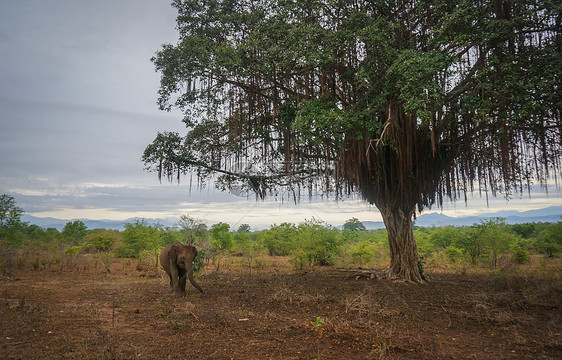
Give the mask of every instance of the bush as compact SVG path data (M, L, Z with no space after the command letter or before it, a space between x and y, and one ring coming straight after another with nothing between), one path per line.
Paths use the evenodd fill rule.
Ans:
M143 219L134 223L129 223L125 225L125 230L122 232L123 242L122 246L116 250L116 255L120 257L130 257L137 258L144 251L148 251L154 254L158 253L161 247L162 232L159 226L150 226Z
M528 251L520 247L517 247L512 253L512 261L518 264L530 263L529 262L530 258L529 255L530 255Z
M538 234L536 243L536 247L539 252L548 255L550 258L558 254L562 249L562 221L557 223L549 226L543 230Z
M339 246L341 238L341 233L336 229L330 227L314 219L300 224L298 228L298 237L300 241L299 248L291 261L295 267L302 268L307 265L310 266L318 265L322 266L333 265L336 261L339 254Z
M77 245L81 243L82 239L86 236L87 232L87 228L85 224L80 220L74 220L66 223L61 234L62 237L67 244Z
M204 267L205 265L205 259L207 255L208 251L207 249L197 249L198 254L193 261L193 272L196 273L200 272Z
M453 263L459 262L463 259L464 255L462 249L458 248L454 246L450 246L446 248L446 255L449 260Z
M361 265L373 262L378 252L378 248L377 244L372 243L368 242L361 242L352 246L350 252L353 262Z
M115 244L119 241L121 237L118 232L114 231L107 231L105 230L100 232L90 234L85 236L83 247L86 252L103 252L111 250Z
M80 251L82 249L81 246L72 246L64 250L64 253L70 255L77 255Z
M291 254L296 249L297 233L297 229L295 225L290 223L283 223L280 225L273 225L270 229L262 231L258 235L258 240L268 251L271 256L286 256Z

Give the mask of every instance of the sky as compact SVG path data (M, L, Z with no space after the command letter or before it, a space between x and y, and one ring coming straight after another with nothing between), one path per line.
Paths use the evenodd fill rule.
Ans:
M313 218L338 226L354 216L362 221L382 221L376 208L357 198L336 202L332 200L304 201L297 205L272 199L262 201L221 192L211 187L200 190L185 183L173 184L158 181L156 174L145 171L141 158L143 150L155 137L158 131L186 132L179 112L161 112L156 104L159 78L150 59L164 43L176 43L175 10L168 0L0 0L0 193L13 196L17 205L30 215L70 220L79 218L121 220L133 217L175 219L184 214L203 220L209 225L225 221L234 228L241 224L249 224L254 228L263 228L286 221L296 223ZM552 186L548 194L538 188L531 197L525 195L506 202L504 198L491 200L489 205L476 194L468 203L447 203L441 212L449 216L475 215L508 209L522 211L562 205L562 193Z

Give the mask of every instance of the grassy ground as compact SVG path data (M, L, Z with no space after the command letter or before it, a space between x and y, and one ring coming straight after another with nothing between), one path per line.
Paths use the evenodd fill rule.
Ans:
M205 291L202 295L192 288L185 299L171 296L166 276L150 267L139 267L132 261L110 260L110 274L104 270L103 261L95 258L72 265L28 266L0 279L0 359L174 359L178 358L199 359L562 359L562 303L561 260L536 257L527 265L506 267L494 272L468 268L461 269L437 268L426 270L431 282L423 285L415 285L378 279L357 278L337 268L324 267L305 272L293 270L284 258L265 258L260 269L250 270L239 265L236 258L225 259L218 274L211 265L195 277Z

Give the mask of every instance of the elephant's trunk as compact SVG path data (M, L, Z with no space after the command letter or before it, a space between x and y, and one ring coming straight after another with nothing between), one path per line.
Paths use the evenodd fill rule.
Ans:
M191 271L188 271L188 276L190 283L202 293L203 293L203 291L201 287L195 282L193 275L193 270L189 270Z

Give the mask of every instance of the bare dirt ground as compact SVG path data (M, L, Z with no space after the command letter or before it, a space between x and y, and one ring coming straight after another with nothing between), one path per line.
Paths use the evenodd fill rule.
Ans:
M114 261L109 275L96 265L77 271L55 267L35 270L31 269L15 271L11 277L0 277L0 359L562 359L562 290L559 259L529 271L519 268L494 274L487 272L461 274L457 271L429 271L430 282L421 286L384 280L348 277L350 273L334 268L320 268L307 272L294 272L283 259L269 259L269 265L252 273L232 263L218 274L209 268L195 277L206 292L199 294L192 286L186 298L174 298L170 292L166 277L151 270L138 271L133 264ZM326 321L317 328L311 324L318 316Z

